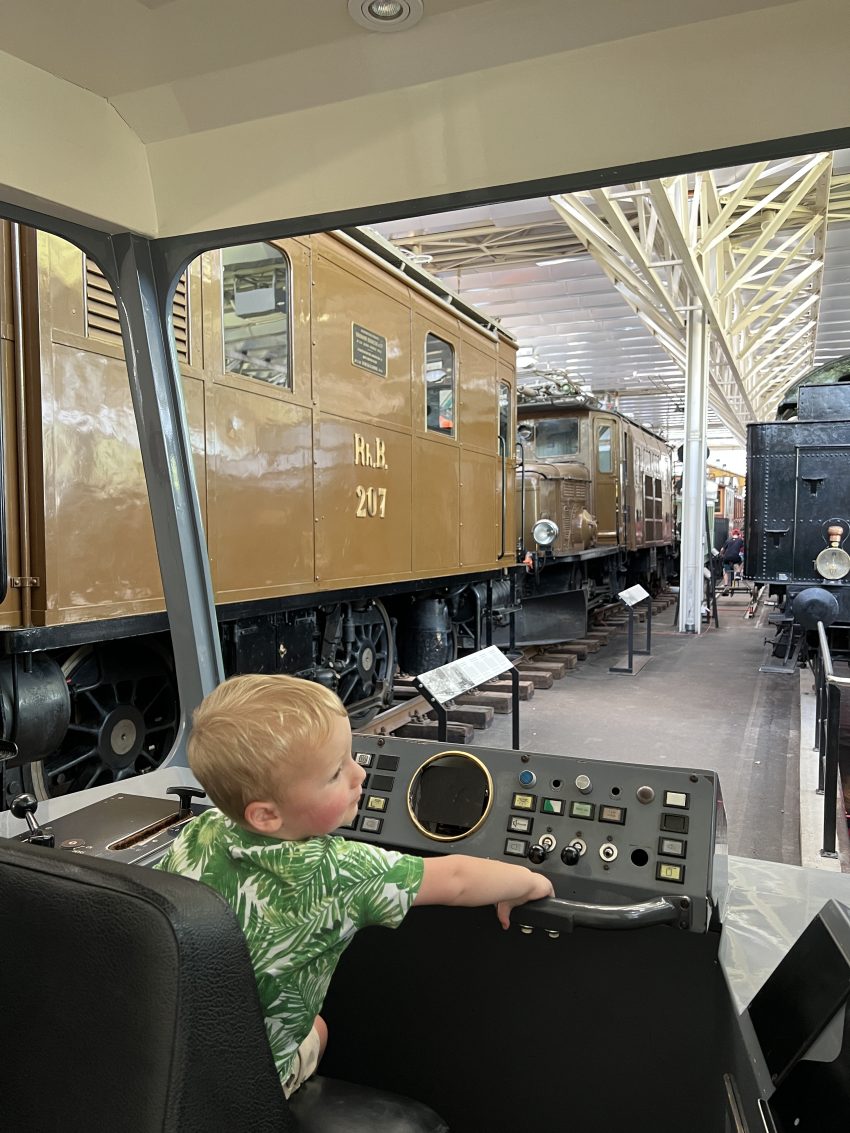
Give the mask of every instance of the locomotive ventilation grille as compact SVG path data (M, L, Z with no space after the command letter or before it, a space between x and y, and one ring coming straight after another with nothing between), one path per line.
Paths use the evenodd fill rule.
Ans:
M117 305L114 295L107 280L95 262L85 256L86 322L86 332L91 337L108 342L123 348ZM185 272L178 282L172 309L172 322L178 360L189 364L189 331L187 278Z
M569 541L570 537L568 533L577 529L580 524L579 516L583 508L587 507L587 487L585 483L580 481L561 481L561 530L563 535Z

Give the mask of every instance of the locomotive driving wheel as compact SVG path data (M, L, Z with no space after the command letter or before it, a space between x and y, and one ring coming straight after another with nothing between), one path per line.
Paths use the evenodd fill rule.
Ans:
M168 754L175 737L179 720L179 705L176 684L170 661L153 646L136 641L85 646L72 653L63 666L71 701L71 719L61 746L44 760L29 765L33 792L40 800L58 797L75 791L115 782L155 769Z
M376 601L344 604L342 610L344 633L334 666L338 676L337 693L348 710L352 728L360 727L375 716L382 706L381 697L387 682L391 684L395 666L395 647L392 623L382 602Z

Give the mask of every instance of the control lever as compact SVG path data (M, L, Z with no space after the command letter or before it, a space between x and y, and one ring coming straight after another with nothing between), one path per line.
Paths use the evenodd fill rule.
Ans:
M561 859L564 864L568 866L574 866L580 861L581 853L577 846L570 844L563 849L561 853Z
M178 796L180 805L180 809L177 818L181 820L194 816L191 807L191 800L194 798L206 798L206 792L202 789L190 786L172 786L167 788L166 793Z
M684 896L674 902L663 896L642 902L620 905L604 905L559 898L544 898L529 902L518 908L516 912L522 915L522 931L530 931L534 928L569 932L576 925L592 928L621 930L639 928L657 924L670 924L686 929L690 927L691 917L691 900Z
M549 855L548 851L541 844L533 844L528 851L528 859L534 864L540 864L546 861Z
M15 818L25 818L29 829L29 835L26 840L31 844L49 847L54 847L55 843L54 835L43 830L35 819L38 802L32 794L22 794L15 797L11 802L10 809Z

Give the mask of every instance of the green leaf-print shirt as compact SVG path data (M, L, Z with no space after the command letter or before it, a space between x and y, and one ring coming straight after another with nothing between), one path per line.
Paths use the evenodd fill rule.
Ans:
M297 842L276 840L247 832L216 809L209 809L188 824L157 868L191 877L216 889L231 905L244 932L255 972L270 1043L280 1077L285 1081L298 1046L308 1034L321 1007L333 972L341 955L358 929L373 924L398 927L413 902L423 880L423 859L328 835Z

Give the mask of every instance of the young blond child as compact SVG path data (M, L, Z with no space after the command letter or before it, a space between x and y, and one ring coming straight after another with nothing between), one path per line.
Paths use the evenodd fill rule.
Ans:
M209 694L195 712L188 750L190 766L217 809L209 809L187 825L158 868L190 876L217 889L233 908L242 927L253 964L273 1055L287 1097L313 1073L327 1043L327 1028L319 1013L334 969L357 930L371 924L397 927L411 906L441 904L459 906L495 904L500 924L508 929L510 909L527 901L553 895L550 881L522 866L455 854L425 859L330 835L332 831L354 820L365 774L352 757L350 724L344 707L336 695L318 684L282 675L250 675L229 679Z

